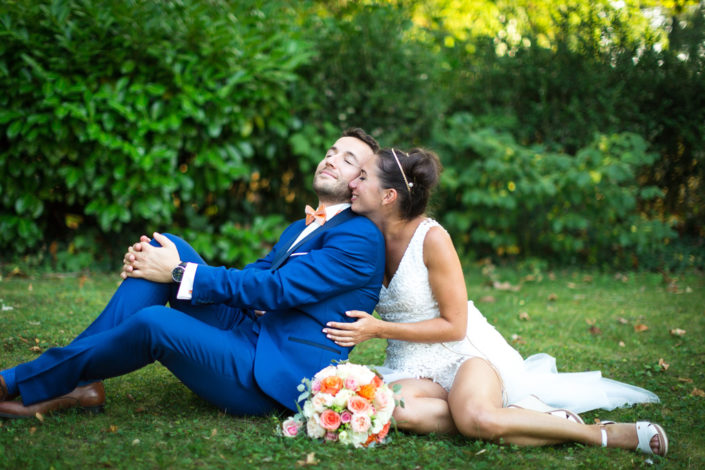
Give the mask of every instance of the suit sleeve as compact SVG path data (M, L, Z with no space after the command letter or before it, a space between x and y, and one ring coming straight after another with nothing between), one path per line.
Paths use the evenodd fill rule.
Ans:
M322 248L310 250L307 255L292 257L276 271L257 269L238 270L221 267L198 267L193 291L192 303L224 303L235 307L274 310L290 308L317 302L336 295L368 284L371 278L379 270L378 247L384 243L380 233L366 224L356 224L356 227L326 232Z

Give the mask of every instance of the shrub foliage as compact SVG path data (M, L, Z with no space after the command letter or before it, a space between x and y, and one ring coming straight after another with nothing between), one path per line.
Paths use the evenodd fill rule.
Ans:
M668 25L669 48L653 48L657 35L636 38L628 22L604 2L559 7L551 25L542 19L541 30L523 31L524 38L509 44L506 33L459 34L437 17L420 27L418 2L367 2L179 0L11 0L0 4L0 247L6 260L50 261L53 268L75 270L91 265L100 254L115 264L126 243L151 230L173 231L185 237L211 261L237 265L261 254L275 239L284 221L298 216L300 205L311 203L310 176L327 145L347 126L362 126L390 146L427 145L440 152L446 171L436 204L440 221L446 225L462 248L479 256L537 256L564 262L657 268L675 265L663 257L683 240L702 248L705 156L705 116L702 39L705 35L704 7L678 9ZM514 20L500 15L505 33ZM551 26L550 45L544 40Z

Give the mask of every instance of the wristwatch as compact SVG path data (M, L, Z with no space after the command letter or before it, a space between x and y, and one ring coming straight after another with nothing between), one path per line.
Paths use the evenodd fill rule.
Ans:
M185 262L181 262L180 264L173 269L171 274L172 276L172 280L177 283L180 283L183 277L187 263Z

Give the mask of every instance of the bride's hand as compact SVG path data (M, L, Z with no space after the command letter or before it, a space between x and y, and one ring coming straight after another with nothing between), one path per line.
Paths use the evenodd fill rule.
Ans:
M345 347L351 347L369 339L375 338L376 324L380 321L369 314L362 311L355 310L346 312L347 316L358 320L352 323L342 322L328 322L323 330L327 337L340 346Z

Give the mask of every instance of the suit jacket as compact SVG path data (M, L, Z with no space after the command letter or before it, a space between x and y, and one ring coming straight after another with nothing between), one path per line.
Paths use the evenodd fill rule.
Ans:
M279 241L268 255L241 270L219 267L199 266L194 280L192 303L224 303L238 308L265 310L266 314L258 319L259 333L255 353L254 373L256 382L265 393L287 408L294 410L299 393L297 387L303 378L310 377L333 361L346 359L351 348L340 347L321 332L327 321L351 321L344 312L353 309L372 312L378 301L384 271L385 253L383 235L369 219L352 214L349 209L342 212L290 249L290 245L305 227L304 219L293 223L282 234Z

